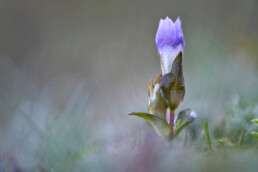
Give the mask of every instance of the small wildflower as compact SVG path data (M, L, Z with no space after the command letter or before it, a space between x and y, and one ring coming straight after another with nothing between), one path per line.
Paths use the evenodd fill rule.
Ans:
M174 23L168 16L164 20L160 18L159 26L156 35L156 43L157 47L160 57L160 61L161 65L162 75L164 75L171 72L172 68L172 65L174 60L180 51L182 51L183 52L185 44L184 40L183 33L181 26L181 22L179 16Z

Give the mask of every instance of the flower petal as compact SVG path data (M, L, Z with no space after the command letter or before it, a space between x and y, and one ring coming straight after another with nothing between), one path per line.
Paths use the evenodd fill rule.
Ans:
M160 21L158 30L156 34L156 41L157 47L159 50L165 45L172 45L174 40L175 40L176 36L176 28L172 20L168 17L166 17L165 20L163 20L161 19Z
M175 23L168 17L167 16L164 20L160 18L159 25L156 35L156 44L160 55L161 61L162 76L163 75L170 72L171 72L172 66L172 64L174 60L180 51L182 51L183 52L185 44L184 39L183 32L181 26L181 22L179 16L176 20Z

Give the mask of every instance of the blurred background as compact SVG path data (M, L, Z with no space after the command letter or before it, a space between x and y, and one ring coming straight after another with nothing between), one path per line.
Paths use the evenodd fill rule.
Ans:
M223 0L212 1L198 0L194 1L178 0L143 1L91 0L58 1L48 0L24 0L20 1L6 0L0 0L0 163L0 171L104 171L126 171L129 157L134 157L139 148L144 128L148 127L142 119L126 115L132 111L147 112L148 100L147 90L150 79L154 79L161 73L158 54L155 43L155 36L158 26L159 19L168 16L174 20L180 15L186 45L183 63L186 87L185 99L179 110L190 107L196 111L198 115L197 124L207 119L211 128L224 117L229 115L231 104L236 105L240 112L248 110L258 116L258 1L254 0L243 1ZM242 159L248 159L250 153L242 154L232 153L232 161L236 162L233 167L231 160L227 165L225 161L215 157L208 159L196 150L191 148L187 151L181 147L176 149L171 149L168 155L162 159L157 168L168 169L176 171L199 171L218 166L226 171L232 168L238 170L245 169L251 171L257 167L255 160L246 164ZM185 166L181 167L182 162L189 162Z

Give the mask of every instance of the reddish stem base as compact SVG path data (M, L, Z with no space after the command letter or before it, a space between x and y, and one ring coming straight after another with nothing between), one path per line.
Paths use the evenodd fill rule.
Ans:
M174 112L171 112L170 110L170 115L169 113L170 117L169 122L171 128L171 132L173 135L174 121Z

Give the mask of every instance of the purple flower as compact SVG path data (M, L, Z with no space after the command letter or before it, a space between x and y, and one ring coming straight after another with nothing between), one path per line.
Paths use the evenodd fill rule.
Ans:
M160 18L159 26L156 35L156 43L160 56L162 75L163 75L172 71L172 65L174 60L180 51L182 51L183 52L185 44L182 30L181 26L181 22L178 16L177 20L176 18L175 24L168 16L164 20Z

